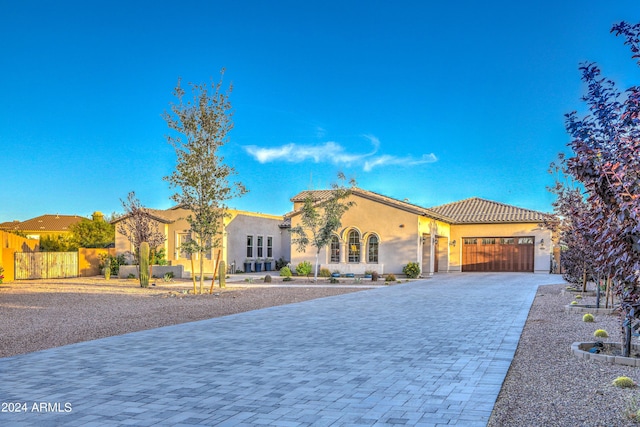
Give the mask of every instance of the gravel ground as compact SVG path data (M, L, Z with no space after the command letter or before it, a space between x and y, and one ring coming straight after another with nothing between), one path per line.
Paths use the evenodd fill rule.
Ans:
M77 342L179 323L227 315L256 309L356 291L365 288L322 287L308 283L295 287L250 287L234 284L223 290L216 288L213 295L196 296L182 294L193 286L189 282L159 283L155 288L141 289L136 281L111 279L84 279L31 281L0 285L0 358ZM604 329L610 333L609 342L620 342L619 321L617 315L596 315L594 324L582 322L582 314L565 312L564 307L575 298L571 294L563 293L564 285L540 286L530 312L513 361L498 398L488 427L521 426L638 426L624 414L634 398L640 401L639 389L620 389L610 385L617 376L626 375L640 382L640 369L578 359L570 353L570 344L577 341L592 341L593 330ZM595 298L586 296L579 303L594 304Z
M575 299L571 294L563 294L564 284L539 287L525 326L513 361L498 398L488 425L492 427L517 426L521 427L534 426L638 426L624 415L633 398L640 400L640 391L636 389L622 389L612 386L611 382L618 376L627 376L638 382L640 378L640 368L577 359L570 351L572 342L594 342L593 332L597 329L605 329L609 334L608 342L621 342L620 320L617 315L596 315L594 324L582 322L582 314L565 312L565 306ZM595 297L588 297L577 300L579 304L595 304Z
M368 288L322 287L306 282L298 282L296 287L270 287L244 286L240 283L229 284L223 289L216 287L213 294L191 295L182 293L193 289L192 283L187 281L168 283L158 282L157 286L142 289L136 280L113 279L109 281L99 278L79 278L75 279L25 281L0 285L0 323L2 330L0 337L0 357L4 357L36 351L78 342L181 323L223 316L257 309L357 291ZM209 292L210 283L204 287Z

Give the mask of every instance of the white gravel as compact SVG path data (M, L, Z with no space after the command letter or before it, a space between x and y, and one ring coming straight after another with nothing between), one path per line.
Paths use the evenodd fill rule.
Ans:
M593 332L597 329L605 329L609 334L608 342L621 342L620 322L617 315L596 315L594 324L582 322L582 313L566 313L565 308L574 298L571 294L562 295L563 285L540 286L531 309L513 361L498 398L488 425L492 427L516 426L520 427L537 426L638 426L636 422L627 418L624 413L633 398L640 400L639 389L621 389L610 385L617 376L628 376L640 382L640 368L577 359L570 351L572 342L594 342ZM595 304L595 297L587 297L577 300L580 304Z

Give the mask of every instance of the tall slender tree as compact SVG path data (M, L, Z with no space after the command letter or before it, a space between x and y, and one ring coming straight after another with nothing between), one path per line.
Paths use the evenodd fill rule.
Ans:
M231 84L225 92L222 87L224 74L222 69L219 82L210 85L189 83L189 87L193 95L192 101L185 101L186 93L179 80L174 92L177 101L163 116L172 134L166 137L168 142L174 147L177 158L176 168L171 175L164 178L176 191L171 198L181 207L190 211L187 220L190 226L191 240L187 249L199 256L200 282L200 293L202 293L203 281L204 257L211 249L220 245L220 237L224 227L226 201L244 194L248 191L241 182L230 182L230 178L236 174L235 169L225 163L220 150L228 141L228 134L233 127L231 106L229 96L232 90Z

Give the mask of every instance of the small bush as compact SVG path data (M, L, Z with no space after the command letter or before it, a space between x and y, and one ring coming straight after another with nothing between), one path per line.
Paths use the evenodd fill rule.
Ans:
M329 269L325 268L321 268L319 271L319 276L325 278L331 277L331 273Z
M283 283L285 281L291 281L293 280L291 276L287 276L282 279Z
M388 274L385 279L386 282L395 282L397 280L394 274Z
M403 273L409 278L417 278L420 274L420 267L417 262L410 262L405 266L403 268Z
M272 278L271 275L266 275L264 278L264 282L266 283L270 283L272 282Z
M163 279L164 282L170 282L172 281L174 276L172 272L167 272L169 273L164 274Z
M127 277L129 279L135 279L136 277L133 273L129 273Z
M373 271L371 275L371 280L373 281L377 281L379 278L379 273L378 275L377 271Z
M595 331L594 334L595 337L605 338L609 336L606 330L602 329L599 329Z
M282 257L280 257L275 263L275 268L276 270L280 270L284 267L286 267L289 262Z
M340 282L337 278L333 277L331 277L329 281L329 282L333 284L340 283Z
M280 269L280 276L284 277L285 278L289 278L290 281L291 279L292 273L289 267L285 266Z
M296 272L298 275L307 277L311 274L312 270L312 268L311 264L307 261L303 261L296 266Z
M594 320L594 316L592 314L586 313L588 314L584 314L583 319L582 317L583 322L593 322Z
M578 299L582 299L582 296L580 295L576 295L575 298Z
M623 388L631 388L636 386L636 384L631 378L624 376L620 376L615 379L612 383L613 386Z
M577 301L573 301L569 304L572 305L577 305L578 304Z

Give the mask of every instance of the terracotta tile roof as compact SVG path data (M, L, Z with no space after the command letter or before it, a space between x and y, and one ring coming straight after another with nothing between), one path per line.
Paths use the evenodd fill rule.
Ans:
M18 221L10 222L1 224L0 228L7 230L13 230L25 232L68 232L71 225L79 222L86 218L75 215L56 215L47 214L20 222Z
M392 198L373 192L355 187L351 189L352 194L390 206L416 214L451 223L453 219L447 216L429 209L403 201ZM326 200L331 196L333 190L304 190L289 200L293 202L304 202L309 195L315 200L319 202ZM286 218L296 214L300 211L294 211L285 215Z
M471 223L479 224L482 223L506 223L525 222L530 223L541 222L549 218L550 214L518 207L475 197L460 201L430 208L433 211L451 218L458 224Z
M146 208L145 209L148 213L150 218L161 223L169 224L175 222L175 219L170 218L165 214L165 210L162 210ZM115 224L128 218L129 218L130 214L126 214L111 221L112 224ZM174 209L171 208L167 210Z

